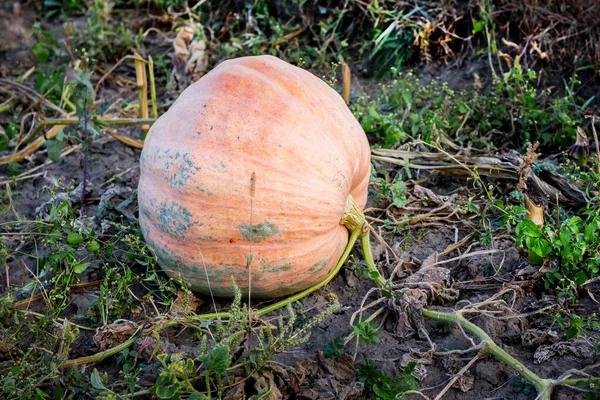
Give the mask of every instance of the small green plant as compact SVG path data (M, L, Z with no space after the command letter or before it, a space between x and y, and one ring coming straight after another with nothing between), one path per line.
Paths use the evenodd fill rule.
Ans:
M438 142L442 145L454 142L479 148L501 147L511 140L522 146L530 142L539 141L547 148L568 146L573 143L576 136L576 127L584 125L584 113L591 100L585 101L574 94L580 83L574 75L565 85L566 94L561 96L558 91L540 90L535 86L537 75L535 71L523 68L517 58L513 67L501 76L495 76L490 89L483 94L474 89L455 92L444 82L432 81L425 84L411 72L395 72L393 81L389 84L380 86L380 94L374 99L364 95L354 103L352 110L366 132L374 135L383 146L395 147L411 138L419 138L429 143Z
M555 319L560 326L565 332L567 340L579 336L588 336L588 334L593 333L596 337L597 345L600 345L600 322L597 321L597 316L595 313L588 317L582 317L573 313L563 311L563 312L555 314Z
M419 383L412 373L416 365L415 363L409 363L403 371L393 376L387 374L377 367L376 363L372 360L362 360L359 366L357 373L357 378L363 383L373 399L382 400L396 400L398 396L407 391L418 389Z
M345 342L342 337L334 337L326 343L323 347L323 356L326 358L332 358L334 359L340 357L344 352Z
M569 218L558 225L547 224L542 228L537 226L531 221L526 219L519 222L516 228L516 245L526 246L530 254L530 260L538 263L542 262L548 264L549 271L546 275L546 287L558 287L562 292L566 292L584 283L598 273L600 262L600 218L597 210L590 203L588 206L583 212L584 219L577 215Z
M379 332L376 326L370 321L365 320L356 322L352 327L352 334L360 344L375 344L380 342Z
M373 166L371 174L371 194L375 196L378 201L390 202L396 207L401 208L405 206L407 201L406 192L406 183L403 181L401 172L397 174L391 183L390 183L388 178L379 176Z

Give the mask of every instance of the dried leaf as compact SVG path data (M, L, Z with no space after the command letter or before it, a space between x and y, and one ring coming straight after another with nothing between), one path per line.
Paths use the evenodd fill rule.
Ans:
M93 338L95 344L102 350L106 350L114 347L128 340L137 330L138 326L135 322L126 320L119 320L114 323L97 328L96 333Z
M257 393L268 393L270 390L270 394L264 400L278 400L283 398L282 394L277 386L272 372L268 371L257 372L254 376L255 380L254 388Z
M594 348L587 340L571 340L569 341L561 341L548 346L541 346L536 350L533 358L535 364L541 364L556 355L562 355L570 353L579 359L586 359L594 356L595 354Z
M195 311L203 302L202 300L190 292L186 292L179 290L176 298L173 302L171 308L171 313L178 315L186 315Z
M395 335L404 338L417 331L421 337L423 332L425 332L424 322L420 310L427 305L428 298L427 293L420 289L409 289L404 291L402 299L393 306L397 316L397 322L395 328Z
M193 41L189 48L189 56L187 60L186 67L186 73L191 75L194 81L198 79L206 73L208 65L208 57L206 51L207 46L205 40L201 40L197 41Z

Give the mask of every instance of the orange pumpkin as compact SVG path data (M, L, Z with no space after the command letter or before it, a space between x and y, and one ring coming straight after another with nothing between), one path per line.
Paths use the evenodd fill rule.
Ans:
M252 297L277 297L297 292L322 281L335 265L348 242L348 229L340 222L352 197L361 211L366 202L370 168L370 148L364 132L337 92L312 74L272 56L255 56L225 61L184 91L167 112L157 120L148 133L141 156L141 175L138 194L140 213L139 220L145 239L156 252L160 266L172 277L179 277L196 292L221 296L232 296L231 277L244 292L248 292L250 267ZM249 252L253 255L248 267Z

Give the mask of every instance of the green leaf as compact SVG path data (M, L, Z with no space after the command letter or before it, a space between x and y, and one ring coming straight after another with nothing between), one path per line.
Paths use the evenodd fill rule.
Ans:
M86 249L87 251L95 253L95 252L99 251L100 247L100 244L96 241L95 240L86 244Z
M95 367L90 377L90 382L93 388L99 390L104 390L106 389L105 385L104 385L101 377L100 374L96 368Z
M380 342L379 333L376 326L369 321L365 320L356 322L353 326L353 333L359 342L365 344L374 344Z
M264 400L268 398L271 394L272 392L272 388L269 388L269 389L267 392L253 395L252 396L247 399L249 400Z
M593 223L586 225L585 230L584 237L586 242L589 243L594 243L595 231L596 233L597 228L597 224Z
M484 25L482 21L473 20L473 28L472 30L473 34L474 34L483 30Z
M47 149L48 157L52 162L56 163L60 160L61 153L65 145L64 142L57 139L47 140L44 144Z
M9 139L7 135L5 133L1 132L2 130L1 126L0 129L0 152L6 150L7 146L8 148Z
M334 337L326 343L323 348L323 354L325 358L337 358L343 354L344 350L345 342L343 338L339 337Z
M405 90L401 92L401 95L406 105L412 104L413 102L413 97L411 93L411 92Z
M400 175L397 175L390 189L392 197L392 202L397 208L401 208L405 206L407 201L406 194L406 183L402 180Z
M13 177L18 175L21 174L22 166L22 165L16 162L12 161L8 163L7 169L7 173L9 177Z
M76 262L72 267L73 272L79 274L85 271L90 265L90 263L88 263Z
M195 391L191 393L187 399L190 400L210 400L210 397L209 397L202 393L197 391Z
M35 391L35 400L40 400L49 399L50 397L50 395L49 395L38 388L36 388Z
M204 359L204 363L207 370L213 372L218 375L221 375L225 373L230 365L231 361L231 357L229 353L229 348L224 345L214 347Z
M581 331L583 321L579 318L571 318L569 328L565 330L565 332L567 340L568 340L575 337L579 335Z
M583 271L578 271L578 272L574 274L572 278L575 283L579 285L581 285L586 282L588 278L586 273Z
M80 245L83 241L83 238L81 234L77 233L70 233L67 237L67 243L70 245L75 247Z
M171 399L178 393L179 387L177 384L173 384L166 386L162 386L156 387L155 391L158 398L163 399Z
M44 64L46 63L50 55L50 50L47 44L42 42L39 42L32 46L32 51L38 60L39 63Z

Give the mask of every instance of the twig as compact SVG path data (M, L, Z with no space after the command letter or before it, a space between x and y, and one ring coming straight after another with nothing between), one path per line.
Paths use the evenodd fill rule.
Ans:
M48 100L34 90L17 82L12 81L7 79L0 78L0 84L4 84L12 86L17 88L26 94L31 99L36 98L44 103L48 107L59 113L59 114L63 116L67 116L66 110L65 111Z
M470 253L464 254L460 256L446 260L439 261L431 265L438 265L447 263L460 260L466 258L481 255L490 254L501 253L505 253L505 251L503 250L498 249L495 249L491 250L483 250L477 251Z
M106 129L105 132L112 137L126 144L136 148L141 149L143 148L144 142L124 135L119 134L109 129Z
M435 398L434 400L440 400L443 396L465 372L480 358L484 355L484 350L482 349L455 375L454 375L450 381Z
M64 125L56 124L46 133L45 137L41 137L37 139L29 145L24 148L13 154L8 156L0 157L0 165L4 165L13 162L19 162L25 160L26 157L30 155L42 146L46 140L55 137L59 133L60 129L64 127Z

